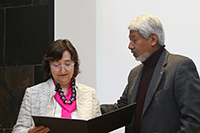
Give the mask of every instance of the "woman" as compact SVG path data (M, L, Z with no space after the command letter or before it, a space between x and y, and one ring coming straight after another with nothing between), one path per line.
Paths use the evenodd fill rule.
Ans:
M42 67L46 81L44 82L29 88L27 88L22 103L17 122L13 129L13 133L35 133L33 132L41 133L45 133L51 130L47 127L41 126L35 126L31 116L33 115L38 116L51 116L68 118L77 119L83 119L87 120L101 115L98 97L96 92L93 88L77 83L75 78L79 73L79 64L78 55L76 50L73 46L69 40L57 40L49 46L42 63Z

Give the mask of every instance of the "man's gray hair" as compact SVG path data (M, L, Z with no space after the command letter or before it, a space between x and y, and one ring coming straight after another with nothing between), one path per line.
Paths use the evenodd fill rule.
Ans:
M162 24L158 18L152 15L148 14L140 16L139 16L133 20L131 22L128 27L129 30L134 30L139 31L140 34L146 39L148 39L149 38L151 34L157 34L158 38L158 43L162 46L164 46L165 37L164 30Z

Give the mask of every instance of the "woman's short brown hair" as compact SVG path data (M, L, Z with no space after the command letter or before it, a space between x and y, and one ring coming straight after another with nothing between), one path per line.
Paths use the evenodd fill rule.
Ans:
M65 39L63 40L57 40L55 41L51 44L50 44L44 57L42 62L42 66L41 66L44 73L44 79L47 80L50 78L53 78L51 73L50 70L50 61L57 61L61 59L63 55L64 51L68 51L71 55L71 61L72 59L75 63L74 68L74 72L73 76L74 78L80 73L79 68L79 61L77 52L75 48L69 40Z

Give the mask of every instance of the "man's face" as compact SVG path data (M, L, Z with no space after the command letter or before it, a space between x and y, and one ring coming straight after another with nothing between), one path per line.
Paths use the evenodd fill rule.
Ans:
M134 30L130 30L129 39L130 37L130 42L128 47L131 51L132 52L134 57L135 57L137 61L141 61L142 62L146 60L151 54L151 42L150 40L152 39L148 39L146 40L138 31Z

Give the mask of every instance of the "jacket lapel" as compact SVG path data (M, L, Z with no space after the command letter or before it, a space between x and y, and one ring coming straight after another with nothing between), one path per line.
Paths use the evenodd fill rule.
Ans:
M40 92L41 93L40 102L40 113L38 114L42 115L45 115L52 116L52 105L51 100L52 98L55 94L55 86L52 79L48 79L50 80L46 81L46 83L44 87L43 86L43 90L42 88Z
M130 85L132 86L128 87L133 89L129 91L132 92L130 94L130 103L132 103L136 102L138 90L141 78L143 71L143 67L142 63L139 67L139 72L138 76L135 76L132 81L133 81Z
M143 116L149 105L154 95L154 93L155 93L160 82L164 73L165 67L167 64L167 58L169 54L166 50L164 50L157 64L153 75L149 86L148 89L146 96L144 105L143 112L142 116Z

